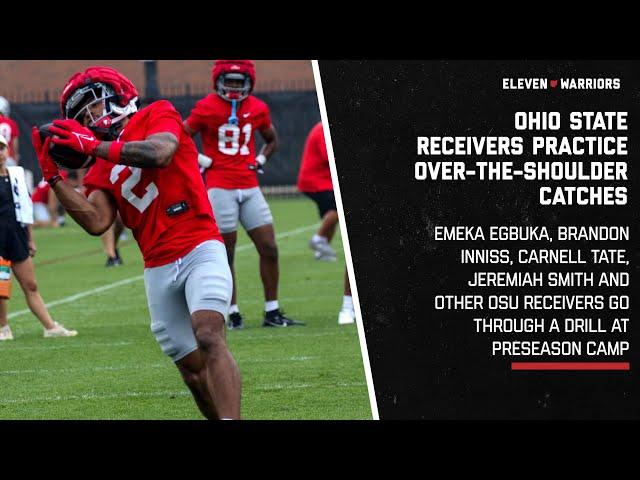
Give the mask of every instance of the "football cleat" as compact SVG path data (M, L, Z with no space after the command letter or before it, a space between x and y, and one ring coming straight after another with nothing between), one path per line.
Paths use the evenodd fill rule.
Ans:
M355 312L354 310L346 309L341 309L339 313L338 321L339 325L353 324L355 321Z
M242 315L238 312L234 312L229 314L229 318L227 324L227 326L229 330L240 329L244 328L243 319Z
M11 330L9 326L9 325L3 326L5 327L0 328L0 341L11 340L15 339L14 338Z
M269 312L265 312L264 316L263 327L278 327L299 326L303 326L306 324L304 323L287 317L278 309Z
M106 263L105 262L105 267L113 267L122 265L122 261L119 257L115 256L117 257L108 257Z
M62 325L54 321L55 326L51 329L44 329L44 338L67 337L74 337L79 333L74 330L68 330Z
M337 261L337 257L334 255L330 255L324 254L321 252L315 252L314 254L314 258L318 261L330 262L334 262Z
M337 260L335 251L331 247L326 239L322 238L317 240L313 238L309 242L309 246L315 253L314 255L316 260L323 261L333 261Z

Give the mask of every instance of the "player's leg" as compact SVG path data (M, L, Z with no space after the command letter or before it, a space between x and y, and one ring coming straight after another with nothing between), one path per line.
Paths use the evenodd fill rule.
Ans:
M104 267L111 267L119 265L116 254L116 250L114 230L114 225L112 225L106 232L101 235L101 240L103 248L103 252L107 255L107 260Z
M239 368L227 346L225 335L225 318L220 312L208 310L196 310L192 315L192 324L201 355L207 367L206 371L214 404L220 419L240 419L241 387L241 381Z
M339 313L338 323L341 325L346 324L350 324L355 322L355 313L353 303L347 269L345 267L344 287L344 291L343 302L342 307Z
M73 330L68 330L61 325L53 321L45 305L38 288L32 258L28 257L25 260L12 263L12 269L14 274L24 293L27 305L31 311L38 319L45 329L44 333L45 337L69 337L77 335L77 331Z
M336 254L329 244L334 236L338 220L337 209L333 190L310 193L305 194L309 197L316 203L321 220L321 224L318 230L312 237L309 242L309 246L313 250L316 259L322 261L336 261Z
M334 236L338 222L338 216L334 193L332 189L324 191L318 192L318 200L317 204L322 222L318 231L317 230L317 235L327 239L328 242L331 242Z
M123 261L120 255L118 247L120 239L124 231L125 226L124 225L119 214L118 214L114 222L113 227L113 231L114 249L116 261L119 265L123 265Z
M265 317L264 326L304 325L300 323L281 314L278 299L279 273L279 260L272 215L268 205L259 187L243 190L243 200L240 206L240 221L254 244L259 255L259 265L265 300Z
M259 265L261 280L262 279L265 302L277 301L278 295L279 271L278 252L273 225L269 224L258 227L246 231L254 244L259 255Z
M151 330L161 348L162 352L174 361L185 383L191 392L198 407L206 419L217 419L218 415L211 395L206 364L199 350L192 328L190 315L184 293L185 278L179 278L180 266L177 262L167 265L145 269L144 274L145 287L151 320Z
M254 244L259 255L259 261L260 273L263 285L265 302L277 301L279 274L278 253L273 224L273 218L268 205L259 187L242 190L242 200L239 215L240 221Z
M220 418L211 394L211 388L209 384L207 367L200 350L195 350L176 362L178 368L186 385L187 385L191 392L195 402L204 417L210 420L214 420Z
M239 369L226 343L225 332L225 318L228 312L232 288L232 279L225 252L225 248L219 241L209 241L200 245L184 258L183 270L187 276L185 287L185 294L191 317L194 334L202 357L207 367L208 379L215 408L220 418L240 419L241 382Z
M233 282L233 290L229 315L229 321L228 325L230 329L234 329L243 328L243 319L239 310L237 298L237 284L235 274L234 262L235 250L237 239L237 226L240 208L239 203L239 191L225 189L213 188L208 190L208 196L219 229L223 238L227 252L228 263L231 271Z
M234 232L222 233L223 240L226 248L228 262L232 276L233 282L233 291L231 301L232 306L234 311L236 311L237 305L237 290L235 278L234 259L235 255L235 251L237 240L237 231L232 231Z
M322 218L322 222L316 234L321 237L326 238L329 243L331 242L334 236L338 222L338 214L336 210L328 210Z

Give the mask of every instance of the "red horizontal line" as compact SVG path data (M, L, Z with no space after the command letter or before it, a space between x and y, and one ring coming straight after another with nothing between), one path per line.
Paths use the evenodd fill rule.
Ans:
M627 371L630 370L630 362L511 362L511 370L623 370Z

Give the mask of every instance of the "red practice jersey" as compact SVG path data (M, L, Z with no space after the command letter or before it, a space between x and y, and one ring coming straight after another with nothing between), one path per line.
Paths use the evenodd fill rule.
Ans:
M229 118L232 112L232 104L215 94L211 94L197 102L186 122L192 130L201 133L204 154L213 159L213 164L206 172L205 176L207 188L239 189L252 188L259 185L256 170L249 170L249 165L256 166L254 133L271 127L271 122L269 108L264 102L253 96L248 97L238 104L236 114L238 125L229 124Z
M299 173L297 186L299 191L304 192L317 192L329 190L333 190L332 182L327 151L323 132L322 123L318 122L312 129L307 138L303 152L303 156Z
M0 134L6 139L9 144L8 149L9 157L14 158L16 154L13 143L15 138L19 137L19 131L17 123L13 120L11 118L0 115Z
M179 141L179 146L169 166L162 168L140 168L114 164L99 158L82 180L87 188L86 195L97 189L108 192L114 199L124 224L131 229L144 257L145 267L155 267L170 263L185 255L202 242L214 239L222 242L199 170L196 145L184 129L180 115L168 101L161 100L149 105L133 115L118 139L123 142L144 140L151 135L159 133L172 133Z

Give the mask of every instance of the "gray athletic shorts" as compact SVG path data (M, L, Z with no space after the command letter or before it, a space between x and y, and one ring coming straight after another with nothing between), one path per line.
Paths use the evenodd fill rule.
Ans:
M239 220L247 232L255 228L273 223L273 218L268 205L259 187L246 189L230 189L212 188L208 190L208 195L215 217L216 221L221 233L228 233L236 231L238 220Z
M197 349L197 344L191 322L191 313L201 310L212 310L220 313L227 319L232 290L232 279L224 243L214 240L202 243L184 257L172 263L158 267L144 269L144 280L151 320L151 329L163 352L175 362Z

